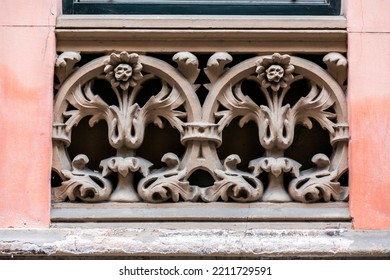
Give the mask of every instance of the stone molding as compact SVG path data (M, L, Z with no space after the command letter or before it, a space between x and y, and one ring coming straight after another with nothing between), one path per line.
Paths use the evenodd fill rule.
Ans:
M313 223L337 221L342 222L350 222L351 218L348 207L348 203L339 202L315 204L289 203L267 203L263 202L253 203L225 203L221 202L205 203L165 203L161 204L137 203L98 203L94 204L86 203L53 203L51 211L51 219L54 224L65 222L68 223L72 222L77 223L98 223L115 221L124 223L129 222L152 222L157 220L167 222L188 222L192 221L201 222L248 222L252 223L257 222L290 222L305 221L309 225Z
M352 230L348 224L322 224L315 226L312 222L309 229L306 224L232 223L185 223L164 223L158 224L145 222L141 224L133 223L129 226L114 224L86 224L89 228L84 227L79 224L64 224L48 229L0 229L0 257L4 258L43 257L51 258L60 257L119 257L138 258L142 257L163 258L185 257L196 258L289 258L388 258L390 254L390 234L389 230L375 231Z
M172 28L189 29L267 29L307 29L312 30L316 29L339 30L345 30L347 26L345 16L264 16L242 15L60 15L57 19L56 29L63 29L136 29L140 28L157 29L168 29Z
M123 50L140 53L151 52L178 52L184 50L195 52L215 52L224 51L231 52L267 54L274 52L298 52L302 53L347 52L347 43L346 20L343 16L224 16L212 15L214 16L145 15L140 16L134 15L123 16L107 15L93 16L89 15L63 15L58 18L56 30L57 50L63 52L68 51L105 52L109 50Z

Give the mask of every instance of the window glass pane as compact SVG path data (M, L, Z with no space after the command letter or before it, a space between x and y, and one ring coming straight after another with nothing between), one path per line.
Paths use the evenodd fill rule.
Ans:
M73 2L78 2L83 3L81 2L108 3L164 3L169 4L167 3L180 4L208 3L241 4L252 4L256 3L263 4L304 4L312 4L316 3L323 4L329 3L329 0L77 0Z
M336 15L340 13L340 0L63 0L63 10L64 14L191 14L198 15L203 14L248 15Z

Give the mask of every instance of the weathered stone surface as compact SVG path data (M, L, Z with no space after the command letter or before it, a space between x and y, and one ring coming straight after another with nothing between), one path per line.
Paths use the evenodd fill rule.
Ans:
M86 255L91 256L116 256L139 257L143 256L166 257L251 257L281 258L294 257L324 258L375 257L390 257L390 231L361 231L353 230L342 224L329 224L319 228L315 226L311 229L301 224L295 226L279 224L275 226L243 223L232 223L221 225L207 223L201 224L190 223L186 224L160 224L153 223L147 224L113 225L109 228L95 224L95 228L75 227L27 230L17 229L6 229L0 230L0 257L23 256L41 256L50 257L61 256L74 257Z

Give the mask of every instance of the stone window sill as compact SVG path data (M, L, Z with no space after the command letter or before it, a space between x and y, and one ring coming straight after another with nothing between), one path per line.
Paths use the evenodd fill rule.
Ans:
M346 29L346 18L343 16L260 16L220 15L62 15L57 18L57 28L61 29L66 28L90 28L94 29L107 28L119 28L123 29L127 28L131 29L140 28L156 28L160 29L173 28L206 29L336 29Z
M44 257L49 258L105 257L138 258L142 257L165 258L239 258L372 258L388 258L390 254L390 230L372 231L352 230L349 223L335 223L331 224L319 223L310 224L290 223L201 223L139 223L119 224L114 223L106 224L88 223L82 224L57 224L49 229L0 229L0 258Z

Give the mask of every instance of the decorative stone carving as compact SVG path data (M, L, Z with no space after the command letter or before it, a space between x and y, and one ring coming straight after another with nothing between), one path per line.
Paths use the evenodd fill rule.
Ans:
M59 88L70 74L71 74L74 69L74 65L81 60L81 56L79 52L64 52L57 57L55 64L55 75L57 76L58 82L54 84L55 89L59 89Z
M141 72L142 70L142 64L138 62L139 58L138 54L133 53L129 54L126 52L122 52L119 54L114 53L105 61L105 65L104 72L107 73L106 77L110 82L112 86L116 88L116 87L120 86L121 89L125 91L130 87L128 86L135 87L138 81L143 77Z
M342 54L333 52L326 55L323 60L326 64L328 68L327 70L338 83L343 87L346 81L347 77L347 60Z
M194 84L196 79L200 72L199 68L198 70L199 62L196 56L191 53L187 52L179 52L174 55L172 59L174 61L178 64L178 71L180 71L187 79L190 83ZM197 87L196 85L195 90Z
M200 194L200 189L195 186L191 186L186 179L187 172L187 168L180 168L180 160L173 152L163 155L162 162L166 163L167 167L156 171L154 173L140 181L138 188L138 192L143 199L148 202L162 202L171 199L175 202L178 202L181 197L186 201L197 201Z
M215 172L219 180L212 187L204 189L204 192L202 196L204 201L216 201L219 197L225 202L231 199L238 202L244 202L259 201L263 193L264 186L259 179L257 179L255 175L238 170L237 166L241 161L240 157L235 154L229 156L224 160L223 169L216 169Z
M77 198L85 202L98 202L107 200L112 192L112 187L111 182L98 173L90 170L86 167L89 161L88 157L84 155L77 155L72 162L72 170L62 170L63 175L66 179L60 187L54 189L53 194L55 200L60 201L67 199L74 202Z
M256 63L257 67L256 68L257 77L260 82L262 87L265 88L271 87L274 92L278 91L280 87L285 88L288 86L288 82L292 80L295 77L291 74L294 70L294 66L290 64L290 55L280 55L279 53L275 53L271 58L264 57L259 59Z
M323 154L317 154L312 158L312 162L315 164L315 168L304 171L299 177L291 181L288 188L291 196L294 200L304 202L316 202L322 198L325 202L329 202L333 196L333 200L340 200L341 194L340 184L335 181L337 174L337 170L331 170L329 158Z
M218 79L224 72L228 70L228 68L225 68L225 65L228 64L233 61L233 59L231 55L227 53L223 52L217 52L210 57L207 63L207 67L203 70L209 79L211 83L211 84L215 83ZM210 84L206 84L205 86L209 91L210 89Z
M133 176L135 172L140 171L146 177L149 173L149 169L153 164L143 158L135 157L111 157L111 158L103 160L100 165L101 168L103 168L102 175L106 176L114 172L118 173L118 184L116 188L114 193L111 195L110 200L120 202L133 202L140 201L139 197L136 191L133 182Z
M62 83L55 100L53 132L53 168L63 180L62 185L53 190L53 201L78 200L87 202L102 201L131 202L197 201L278 202L297 201L306 203L346 199L349 190L338 181L347 170L348 125L345 95L342 87L345 82L346 59L340 54L330 54L324 57L329 73L317 65L307 60L293 56L277 54L255 57L245 60L229 69L225 66L234 59L231 55L221 52L211 56L204 71L210 82L202 84L209 92L202 106L196 95L200 85L194 85L200 73L198 58L189 52L181 52L174 55L173 59L178 65L176 69L164 61L153 57L124 52L120 52L98 58L81 67ZM72 160L68 150L74 140L71 131L84 120L92 127L101 121L107 124L107 142L117 152L100 161L100 169L93 171L86 168L87 156L78 155ZM147 128L153 125L163 130L168 123L177 132L185 153L181 154L166 151L161 160L166 167L155 167L148 155L137 154L145 141ZM252 123L257 126L257 134L251 141L259 142L259 149L265 150L263 155L247 159L242 163L240 154L233 150L222 158L219 151L229 139L224 139L224 130L236 121L242 130ZM312 167L288 156L296 140L297 127L302 127L309 131L321 129L330 135L324 140L332 148L331 154L324 154L320 151L312 157ZM104 90L97 88L103 81L108 85ZM151 85L158 90L154 93L149 93Z
M197 123L187 123L183 124L184 131L182 136L181 141L184 145L189 141L193 140L200 141L210 141L215 142L218 146L222 144L222 139L221 134L217 131L218 126L217 124L213 124L200 122L195 122Z

